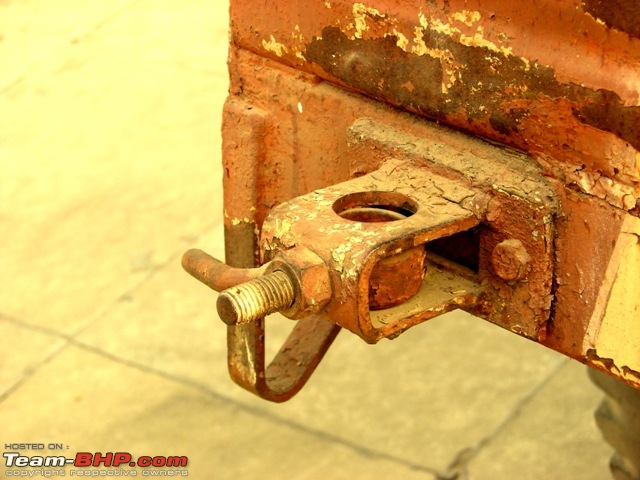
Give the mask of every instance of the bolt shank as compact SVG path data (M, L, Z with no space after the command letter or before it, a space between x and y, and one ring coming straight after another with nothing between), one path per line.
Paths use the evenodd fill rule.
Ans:
M201 282L218 292L259 277L264 274L267 266L251 269L244 269L231 267L213 257L199 249L190 249L182 256L182 265L185 271Z

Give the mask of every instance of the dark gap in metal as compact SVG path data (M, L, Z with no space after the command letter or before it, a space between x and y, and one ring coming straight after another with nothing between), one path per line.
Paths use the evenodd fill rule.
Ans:
M475 227L449 236L437 239L427 243L426 246L427 251L434 253L442 257L465 267L476 273L479 271L480 230L480 226Z

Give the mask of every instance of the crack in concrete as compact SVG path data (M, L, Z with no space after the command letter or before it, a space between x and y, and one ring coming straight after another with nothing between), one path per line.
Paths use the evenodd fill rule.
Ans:
M52 360L70 344L67 342L62 343L50 353L39 361L26 367L20 377L12 384L7 387L4 391L0 392L0 404L3 402L31 378L40 368L48 363ZM20 320L5 315L0 312L0 321L13 324L23 328L40 331L49 335L59 337L63 335L53 330L45 331L49 329L43 328L39 328Z
M16 391L24 384L43 366L51 361L71 344L77 345L81 343L75 337L81 334L103 318L111 311L118 306L122 299L131 296L149 282L159 273L180 259L185 247L181 246L168 256L165 261L155 265L149 271L147 275L120 295L100 312L91 317L70 334L40 325L36 325L0 312L0 320L27 329L64 340L63 344L38 362L26 367L23 373L15 382L0 393L0 404ZM196 240L200 238L215 228L220 222L214 222L208 225L195 236Z
M23 376L4 392L0 396L0 404L24 384L42 367L49 363L57 356L68 347L73 346L102 357L114 362L170 381L196 390L209 397L225 403L244 412L282 426L316 437L322 441L342 446L365 458L386 460L409 468L414 471L423 472L439 479L437 471L426 466L418 464L396 456L360 445L324 431L306 426L297 422L248 405L215 391L209 386L181 376L172 374L115 354L79 340L74 336L49 328L35 325L0 314L0 320L65 340L60 347L35 365L26 369Z
M316 429L256 407L250 406L216 391L208 385L177 375L122 357L72 338L70 343L89 352L105 357L113 361L194 389L207 396L226 403L249 414L315 437L323 441L340 445L366 458L383 459L409 468L416 471L427 473L433 476L437 476L437 471L427 466L418 464L385 452L363 446L322 430Z
M560 371L572 359L566 358L559 363L546 377L537 384L525 395L521 399L502 422L490 433L472 446L466 447L461 450L455 455L446 472L437 475L437 480L469 480L469 466L475 458L483 449L489 445L513 422L521 415L525 407L531 403L540 392Z

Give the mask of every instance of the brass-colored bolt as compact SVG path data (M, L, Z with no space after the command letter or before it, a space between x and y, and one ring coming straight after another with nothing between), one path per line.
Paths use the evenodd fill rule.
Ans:
M290 277L282 271L275 271L249 281L227 289L220 293L217 302L217 308L220 318L229 325L233 325L249 323L265 316L291 307L295 299L295 287Z

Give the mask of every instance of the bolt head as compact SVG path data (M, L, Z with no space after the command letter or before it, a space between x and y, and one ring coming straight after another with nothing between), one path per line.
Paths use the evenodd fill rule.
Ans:
M532 260L520 240L514 239L509 239L497 244L492 253L491 259L491 263L493 270L497 276L506 281L524 280L530 272Z

